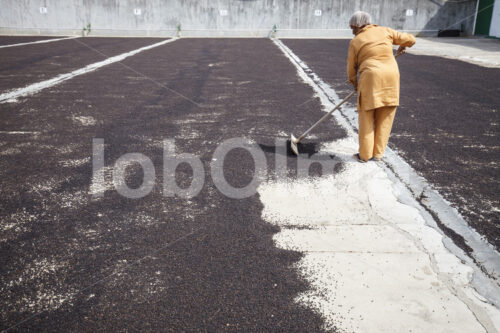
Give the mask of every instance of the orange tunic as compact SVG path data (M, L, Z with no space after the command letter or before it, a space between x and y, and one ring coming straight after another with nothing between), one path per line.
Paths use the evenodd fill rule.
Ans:
M358 90L358 110L370 110L385 106L399 106L400 79L398 66L393 53L392 44L410 47L416 42L414 36L406 33L402 33L386 27L380 27L376 25L368 25L361 30L351 41L349 47L347 63L347 72L349 80ZM359 83L356 75L359 74Z

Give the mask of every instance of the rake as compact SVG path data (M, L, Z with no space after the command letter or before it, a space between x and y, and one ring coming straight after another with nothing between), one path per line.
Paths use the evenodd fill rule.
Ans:
M293 152L297 155L299 155L298 148L298 143L320 124L328 118L332 113L338 109L346 102L355 94L355 91L353 91L330 111L326 114L307 130L301 135L297 138L292 134L291 135L291 148Z

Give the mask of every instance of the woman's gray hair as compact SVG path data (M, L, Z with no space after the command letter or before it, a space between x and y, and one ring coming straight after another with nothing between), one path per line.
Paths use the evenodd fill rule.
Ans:
M371 24L371 18L370 14L367 13L362 11L358 11L354 13L350 19L349 24L350 26L361 27L365 26L366 25Z

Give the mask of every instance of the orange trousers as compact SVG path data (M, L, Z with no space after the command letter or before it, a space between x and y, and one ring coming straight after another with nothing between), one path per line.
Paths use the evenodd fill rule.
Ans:
M373 157L382 158L388 142L396 112L397 106L386 106L377 109L361 111L358 112L358 118L359 130L358 134L359 140L359 154L361 158L366 161Z

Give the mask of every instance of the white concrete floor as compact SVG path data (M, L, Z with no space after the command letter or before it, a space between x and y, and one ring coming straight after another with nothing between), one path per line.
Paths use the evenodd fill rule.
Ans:
M353 160L350 153L358 147L352 137L323 146L321 150L336 155L347 164L345 170L335 176L289 181L267 183L259 188L259 193L264 206L263 217L270 222L284 226L282 231L274 237L278 247L304 252L305 256L298 267L304 276L314 287L296 300L318 310L326 318L328 328L336 327L347 331L362 332L479 332L500 330L500 312L493 306L483 301L469 285L474 271L444 247L441 234L427 225L417 209L399 202L390 180L383 169L375 161L363 164Z
M415 54L440 56L472 63L487 67L491 67L500 68L500 39L480 38L473 37L467 38L440 38L434 37L432 38L417 38L417 42L412 48L408 48L408 53Z

